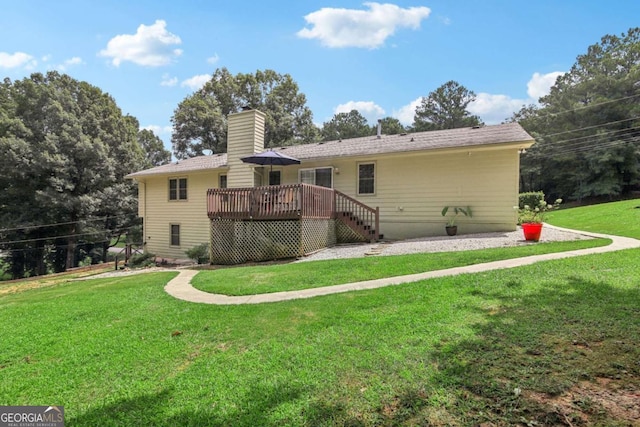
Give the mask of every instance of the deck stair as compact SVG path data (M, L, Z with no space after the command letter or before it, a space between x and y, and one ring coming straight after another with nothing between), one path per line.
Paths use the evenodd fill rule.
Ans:
M336 200L336 219L340 221L354 232L361 236L366 240L370 242L375 242L380 239L379 232L379 208L372 208L350 197L345 194L335 190Z

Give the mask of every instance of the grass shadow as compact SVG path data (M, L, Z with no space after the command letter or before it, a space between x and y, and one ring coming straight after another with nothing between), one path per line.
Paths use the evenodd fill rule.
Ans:
M205 410L199 397L194 399L194 408L176 408L172 404L176 390L169 388L157 393L147 394L121 400L102 406L91 409L77 416L67 419L67 426L99 426L104 427L115 426L143 426L166 427L183 426L187 427L248 426L270 426L296 424L292 420L278 413L278 408L300 398L302 389L280 384L274 386L256 385L240 400L235 403L234 408L218 409L214 401Z
M466 423L494 423L499 425L517 423L532 423L539 425L623 425L640 421L633 412L612 408L609 403L590 396L580 396L576 388L580 383L603 384L603 378L609 386L640 391L640 348L635 345L640 339L640 297L637 289L612 287L606 280L587 279L576 274L548 281L534 293L514 292L524 286L525 279L509 279L502 288L479 286L469 290L469 294L498 304L476 307L486 321L474 325L474 338L439 346L431 355L440 369L433 379L434 384L448 389L456 396L459 407L456 411ZM578 403L581 399L593 403L589 408L581 407Z

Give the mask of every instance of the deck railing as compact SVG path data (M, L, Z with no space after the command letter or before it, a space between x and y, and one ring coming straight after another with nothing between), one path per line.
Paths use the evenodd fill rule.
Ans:
M258 220L310 218L332 218L335 211L335 201L333 189L306 184L296 184L294 185L285 185L241 188L219 189L209 189L207 193L207 211L210 219L222 218L227 219L251 219Z

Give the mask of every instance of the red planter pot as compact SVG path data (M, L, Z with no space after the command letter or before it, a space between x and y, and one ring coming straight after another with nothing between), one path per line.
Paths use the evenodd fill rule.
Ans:
M524 233L525 240L530 241L539 241L542 229L543 223L522 223L522 229Z

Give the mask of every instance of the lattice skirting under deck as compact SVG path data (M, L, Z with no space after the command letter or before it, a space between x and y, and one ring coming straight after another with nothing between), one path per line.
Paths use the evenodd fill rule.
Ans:
M335 230L337 243L353 243L368 242L368 240L363 236L359 234L354 231L348 226L342 222L338 220L335 225Z
M263 261L298 257L324 247L331 246L336 243L336 229L334 220L318 220L314 219L259 221L215 219L211 221L210 234L210 259L213 264L238 264L250 261Z

